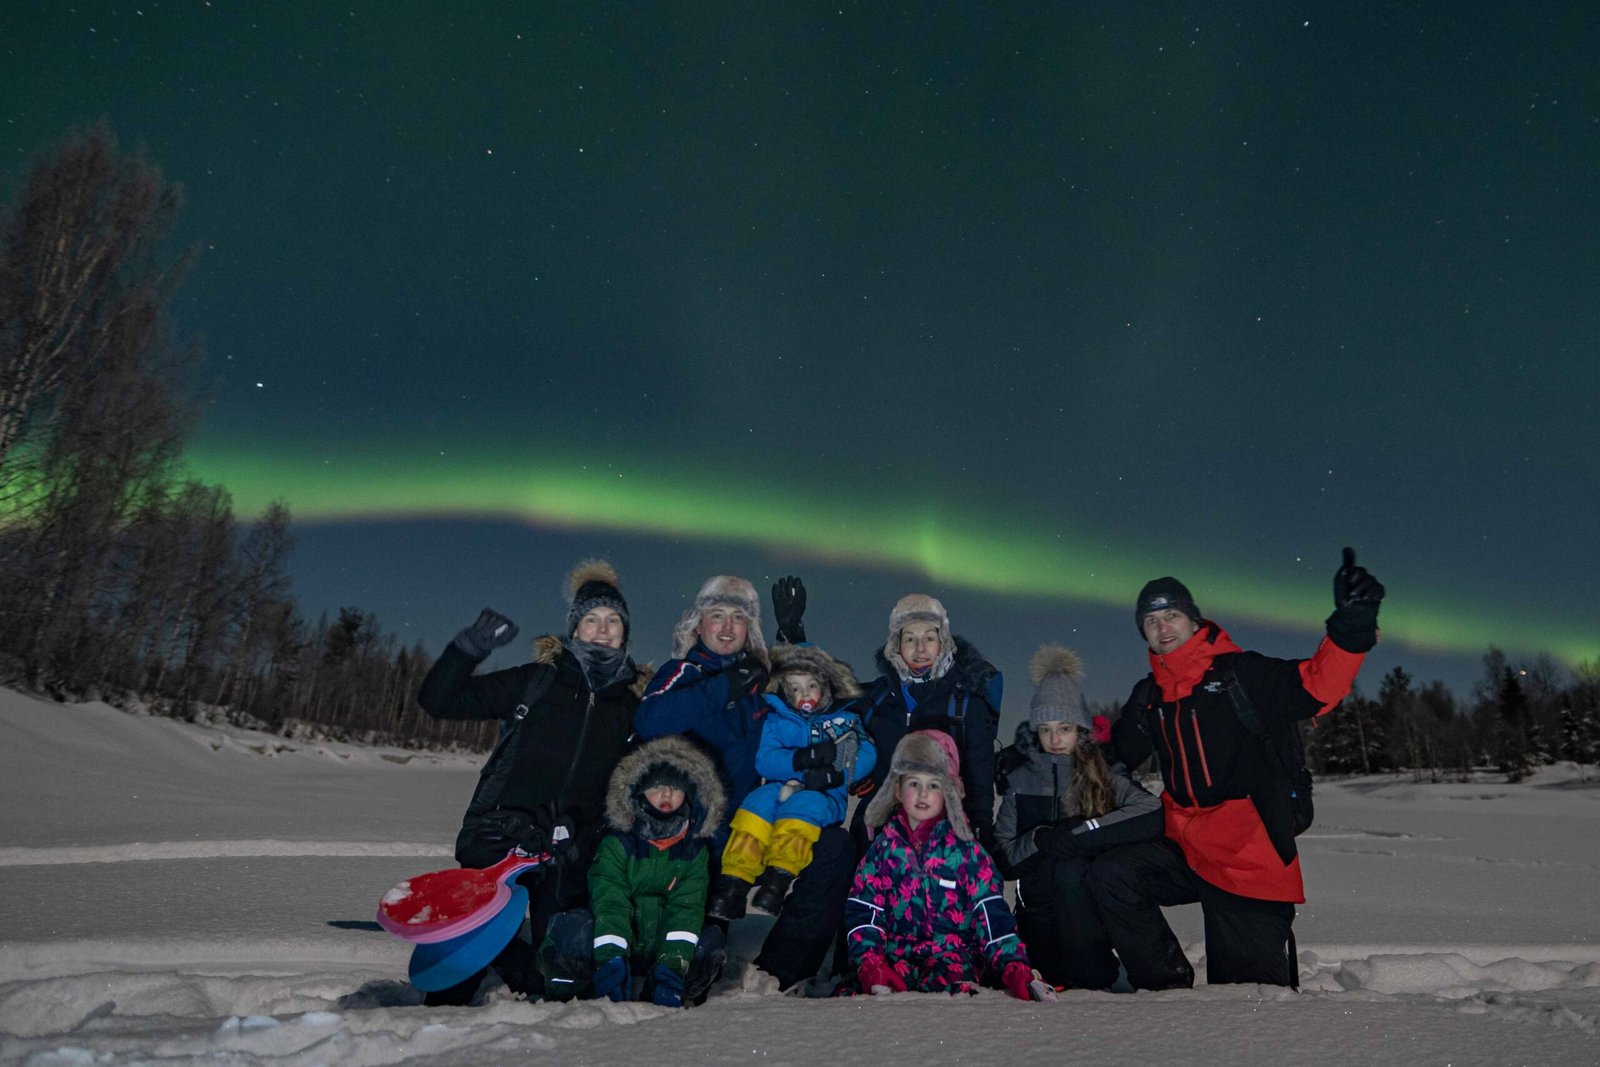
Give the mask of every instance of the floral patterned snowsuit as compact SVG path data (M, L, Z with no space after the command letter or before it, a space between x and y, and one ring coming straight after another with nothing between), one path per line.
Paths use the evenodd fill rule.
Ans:
M945 817L933 820L912 831L903 814L897 811L869 846L858 869L846 908L847 945L853 966L870 954L880 954L904 980L908 990L930 992L974 992L985 967L997 974L1012 962L1028 963L1026 949L1017 934L1015 920L1002 894L1004 883L992 858L977 842L960 840Z

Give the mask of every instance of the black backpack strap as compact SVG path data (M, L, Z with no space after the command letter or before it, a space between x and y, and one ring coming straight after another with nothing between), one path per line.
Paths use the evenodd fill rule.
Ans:
M1246 730L1253 736L1260 738L1265 736L1265 730L1253 704L1234 670L1230 667L1223 671L1222 676L1223 685L1231 700L1237 717Z
M541 669L537 669L525 688L522 701L514 708L511 719L515 723L520 723L528 714L532 706L539 702L552 686L557 671L553 665L540 664Z
M467 816L478 815L491 810L496 806L512 768L512 760L504 755L512 745L532 706L536 705L551 688L557 671L553 665L538 664L528 680L521 701L507 718L501 720L498 738L494 747L479 773L479 781L468 807Z
M1237 717L1247 732L1254 737L1263 741L1283 774L1285 781L1293 783L1296 779L1295 770L1285 763L1283 752L1277 744L1272 743L1248 694L1240 682L1235 671L1230 667L1223 671L1223 685L1231 700Z

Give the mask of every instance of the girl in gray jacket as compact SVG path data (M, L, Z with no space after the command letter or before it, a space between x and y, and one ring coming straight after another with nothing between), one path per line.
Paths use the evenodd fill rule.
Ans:
M995 825L998 861L1006 878L1017 880L1017 921L1032 961L1048 982L1059 987L1109 989L1118 977L1118 964L1089 888L1095 858L1112 847L1160 838L1164 827L1160 801L1134 781L1122 764L1109 762L1095 736L1094 723L1079 685L1082 664L1075 652L1057 645L1046 645L1035 654L1029 670L1036 687L1027 721L1018 727L1015 744L1000 757L1010 767Z

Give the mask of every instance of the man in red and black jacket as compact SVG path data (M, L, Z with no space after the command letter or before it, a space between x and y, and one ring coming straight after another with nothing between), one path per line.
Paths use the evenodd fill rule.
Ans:
M1137 599L1135 618L1150 651L1151 677L1138 685L1113 730L1113 744L1126 766L1135 767L1155 753L1163 782L1164 838L1104 853L1092 868L1090 887L1130 981L1142 990L1192 986L1194 972L1159 908L1198 901L1203 908L1208 981L1298 985L1292 935L1295 905L1305 900L1286 796L1271 748L1241 721L1240 701L1268 728L1325 714L1347 696L1366 653L1376 644L1378 607L1385 591L1348 550L1334 581L1335 610L1326 623L1327 634L1309 660L1284 660L1242 651L1216 623L1204 619L1184 584L1168 576L1147 583Z

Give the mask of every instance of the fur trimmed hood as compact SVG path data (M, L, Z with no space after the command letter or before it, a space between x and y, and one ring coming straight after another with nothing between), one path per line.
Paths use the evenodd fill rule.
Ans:
M969 690L981 693L998 671L971 642L959 635L954 635L953 640L955 651L952 664L953 669L958 670L966 682ZM884 649L879 649L874 657L880 674L898 683L906 677L891 663Z
M860 696L862 691L851 670L817 646L781 644L771 649L771 670L766 692L783 697L781 682L783 676L791 674L807 674L819 679L832 704L840 704Z
M562 637L552 634L546 634L535 638L533 642L533 662L541 664L554 666L559 665L564 650ZM636 698L642 698L645 692L653 671L652 665L633 663L634 676L629 688Z
M634 804L634 795L648 772L658 765L665 764L683 773L692 784L692 791L685 801L691 812L689 836L708 839L714 836L721 824L726 808L726 795L711 759L682 735L671 735L646 742L622 759L612 773L607 790L605 808L606 821L611 829L624 833L633 832L637 813Z

